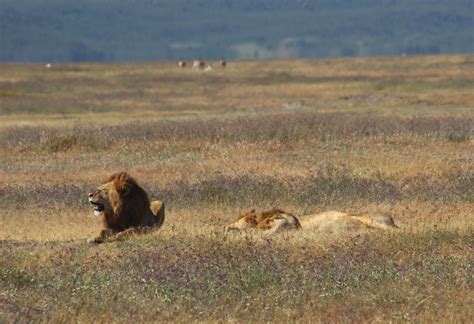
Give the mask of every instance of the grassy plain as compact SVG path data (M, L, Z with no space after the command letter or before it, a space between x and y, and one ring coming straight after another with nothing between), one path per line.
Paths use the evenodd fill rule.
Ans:
M474 318L474 141L474 55L282 61L253 61L231 62L227 68L201 72L178 68L174 63L106 64L60 64L48 69L42 65L1 64L0 75L0 321L97 321L101 322L158 321L377 321L468 322ZM124 241L93 246L84 243L100 229L87 202L87 193L111 173L126 169L149 190L150 196L167 202L167 218L161 231ZM390 212L401 229L395 234L364 232L339 235L331 233L287 233L269 238L261 234L225 235L222 228L244 210L277 206L301 216L330 209L352 212Z

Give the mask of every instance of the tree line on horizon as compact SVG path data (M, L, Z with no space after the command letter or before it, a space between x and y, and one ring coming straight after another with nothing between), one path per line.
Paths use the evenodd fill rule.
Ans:
M73 2L65 0L25 1L3 0L0 6L0 60L17 62L112 61L130 61L194 59L222 59L310 58L315 57L400 55L463 53L474 52L474 8L471 0L454 0L447 2L432 0L296 0L244 0L240 1L224 0L143 0L100 1L88 0Z

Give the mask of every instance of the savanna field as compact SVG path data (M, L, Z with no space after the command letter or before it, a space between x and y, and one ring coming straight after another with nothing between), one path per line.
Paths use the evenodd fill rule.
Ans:
M210 72L178 68L174 61L127 64L53 64L50 69L41 64L0 64L0 322L142 322L146 321L261 322L375 322L380 321L471 322L474 315L474 55L376 58L230 62L224 70L216 64ZM151 198L166 202L166 220L161 230L122 241L93 245L85 243L100 230L100 220L95 217L86 195L113 172L126 170L146 188ZM301 217L330 209L353 213L389 213L401 229L388 233L375 230L337 233L301 230L269 236L264 233L224 233L224 227L245 210L279 207Z

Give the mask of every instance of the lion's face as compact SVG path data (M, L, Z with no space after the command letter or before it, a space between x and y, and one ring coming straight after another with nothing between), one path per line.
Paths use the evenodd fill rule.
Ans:
M97 188L97 189L89 194L88 198L90 202L94 209L94 215L98 216L102 216L104 214L109 214L109 215L113 212L113 208L111 200L111 193L114 189L111 183L106 183Z
M236 231L245 230L249 229L256 228L257 224L257 222L255 210L251 210L251 211L245 213L239 216L239 219L235 222L225 228L225 232L232 231Z

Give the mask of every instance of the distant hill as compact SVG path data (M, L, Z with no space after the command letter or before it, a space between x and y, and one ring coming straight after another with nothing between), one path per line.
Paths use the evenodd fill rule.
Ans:
M474 9L472 0L247 0L82 0L78 1L62 0L0 0L0 61L52 62L57 61L123 61L189 59L199 58L208 59L237 59L348 56L453 53L474 52Z

